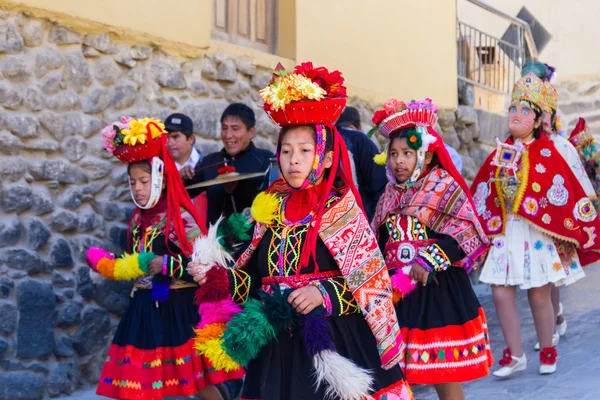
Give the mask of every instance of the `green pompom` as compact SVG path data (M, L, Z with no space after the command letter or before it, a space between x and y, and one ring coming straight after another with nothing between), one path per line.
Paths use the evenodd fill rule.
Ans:
M138 253L138 264L140 269L146 273L150 272L149 271L149 263L156 257L154 253L152 252L141 252L143 253Z
M230 233L238 239L242 241L247 241L252 239L251 232L253 225L249 223L247 218L244 214L240 213L234 213L228 218L228 222Z
M416 151L417 151L421 148L423 144L421 134L415 129L413 129L407 133L406 137L407 141L407 145L412 149Z
M223 332L223 347L229 356L240 365L245 366L253 359L257 356L261 348L276 338L277 334L274 327L269 322L264 310L264 306L261 301L254 299L249 299L245 304L243 312L235 315L227 325L227 329Z

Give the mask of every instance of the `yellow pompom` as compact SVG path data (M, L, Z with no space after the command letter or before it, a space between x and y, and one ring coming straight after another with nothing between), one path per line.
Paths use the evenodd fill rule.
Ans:
M263 224L269 225L273 223L279 208L279 202L277 198L273 195L265 192L260 192L256 197L251 207L251 214L254 220Z
M376 164L379 165L385 165L387 161L387 152L382 152L378 154L373 158L373 159Z
M222 346L223 340L220 338L211 340L201 343L197 339L195 342L194 348L208 359L216 370L224 370L228 372L238 369L241 366L235 362L225 351Z
M116 260L114 268L114 280L133 280L143 276L147 273L140 269L138 261L138 257L135 253L133 254L124 254L123 257Z

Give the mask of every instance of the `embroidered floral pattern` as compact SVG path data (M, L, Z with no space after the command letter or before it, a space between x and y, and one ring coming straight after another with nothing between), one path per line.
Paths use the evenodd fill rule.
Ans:
M544 247L543 242L541 240L537 240L534 244L534 246L535 250L539 250L538 251L543 249Z
M537 163L535 167L536 172L539 172L537 173L542 174L546 172L546 169L544 165L540 163Z
M482 215L486 210L486 200L490 193L489 188L487 182L482 182L477 185L477 188L473 198L476 208L478 215Z
M553 184L549 190L548 189L547 197L551 204L558 206L563 206L568 203L569 194L568 190L564 187L564 178L560 174L556 174L553 179Z
M542 217L542 221L546 224L550 224L552 219L550 215L546 213Z
M551 155L552 154L550 149L546 148L545 148L540 151L540 155L544 157L550 157Z
M570 230L574 229L575 224L573 220L569 218L568 218L564 220L564 224L565 228L570 229Z
M482 218L486 221L490 219L492 215L490 211L488 209L487 211L483 213Z
M541 208L546 208L548 205L548 199L544 197L540 199L539 204Z
M539 183L535 182L532 184L532 188L534 192L539 193L541 190L541 185Z
M497 216L488 220L487 225L488 229L493 232L498 231L502 225L502 221L501 217Z
M539 208L538 203L535 199L531 197L527 197L524 201L523 206L526 213L533 216L537 215L538 211Z
M581 199L577 202L573 211L573 214L576 219L585 222L590 222L594 220L597 216L596 211L590 199L586 197Z

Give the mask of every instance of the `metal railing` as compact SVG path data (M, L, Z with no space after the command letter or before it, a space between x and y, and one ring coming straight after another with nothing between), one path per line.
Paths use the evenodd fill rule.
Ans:
M457 45L458 79L471 84L502 94L510 94L513 85L520 76L520 72L525 60L536 60L538 56L534 40L528 23L516 17L510 15L480 0L466 0L488 11L509 21L516 30L516 44L497 38L461 21L457 21Z
M459 21L457 24L458 78L463 81L500 93L510 93L514 82L519 78L524 56L524 48L512 44L487 34L469 25Z

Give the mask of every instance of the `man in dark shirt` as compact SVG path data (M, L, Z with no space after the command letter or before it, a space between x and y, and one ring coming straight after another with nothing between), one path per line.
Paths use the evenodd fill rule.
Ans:
M255 134L255 125L256 121L254 111L244 104L236 103L228 106L221 116L221 139L224 146L221 151L206 155L196 167L195 174L193 178L185 182L186 186L214 179L218 176L218 170L226 165L234 167L236 172L241 174L263 172L267 171L273 154L269 151L257 148L251 141ZM230 183L189 190L190 196L193 198L205 190L207 194L208 207L207 214L207 222L211 224L215 223L222 214L226 217L236 212L242 212L245 208L250 207L257 194L262 190L266 189L267 176Z
M387 183L387 179L385 167L376 164L373 159L375 155L379 154L379 150L373 141L371 141L361 130L361 123L360 116L357 109L347 106L344 111L336 123L336 126L345 142L348 149L351 154L351 158L354 180L361 196L367 217L371 221L375 212L378 200L383 193Z

